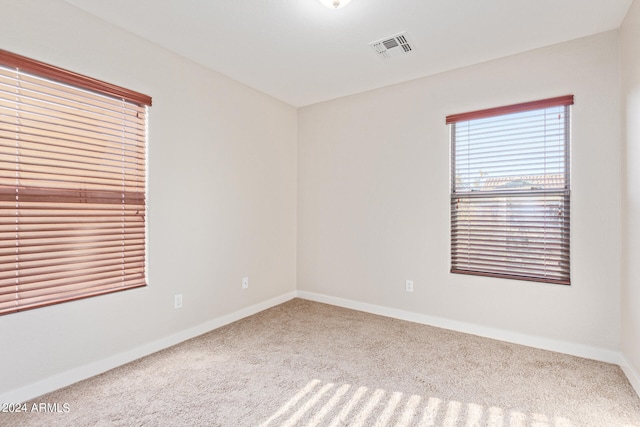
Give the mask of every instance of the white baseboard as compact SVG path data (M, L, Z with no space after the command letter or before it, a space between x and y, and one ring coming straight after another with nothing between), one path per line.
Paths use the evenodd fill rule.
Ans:
M632 365L628 361L624 355L621 355L622 361L619 365L627 377L630 383L638 395L640 397L640 373L634 369Z
M341 298L304 291L297 291L296 295L300 298L384 316L442 328L527 346L620 365L625 364L621 353L607 349L524 334L463 322L432 316Z
M296 292L290 292L223 316L208 321L199 325L122 353L63 372L29 385L0 394L0 402L15 403L24 402L50 392L102 373L140 358L180 343L228 324L290 300L296 297Z

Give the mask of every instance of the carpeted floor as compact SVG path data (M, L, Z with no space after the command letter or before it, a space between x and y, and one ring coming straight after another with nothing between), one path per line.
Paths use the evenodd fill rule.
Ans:
M59 413L0 414L0 426L384 426L558 426L640 426L640 401L618 366L516 345L303 300L296 299L142 359L28 402L29 409L35 404L58 405Z

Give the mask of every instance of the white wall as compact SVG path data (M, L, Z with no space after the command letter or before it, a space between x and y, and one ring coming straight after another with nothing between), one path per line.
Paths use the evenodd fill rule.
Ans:
M283 296L293 297L295 289L296 177L296 109L189 62L87 14L59 0L0 0L0 36L1 48L148 94L154 98L150 113L149 182L149 287L0 317L0 396L7 402L72 381L82 375L141 354L136 348L152 350L184 337L183 331L205 331L200 325L218 324L227 316ZM184 309L173 309L173 293L183 293ZM250 289L241 291L241 277L250 276ZM88 364L88 370L77 369Z
M512 333L566 343L610 355L618 351L620 339L621 171L620 102L618 32L610 32L300 109L298 113L298 291L329 301L352 301L416 314L415 318L446 319L440 324L473 325L508 335ZM566 286L449 274L449 141L445 115L568 94L575 94L572 121L572 286ZM405 279L415 280L415 292L404 292Z
M622 89L624 158L623 169L624 173L623 186L623 248L622 323L622 339L621 348L629 366L627 374L640 395L640 261L640 200L640 56L640 2L636 0L631 7L621 29Z

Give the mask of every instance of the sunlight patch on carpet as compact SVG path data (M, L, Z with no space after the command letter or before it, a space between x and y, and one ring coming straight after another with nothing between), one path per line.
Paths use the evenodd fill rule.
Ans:
M568 418L554 417L539 413L530 413L493 406L488 407L472 402L466 403L429 396L428 397L377 388L373 389L363 386L355 387L349 384L336 384L314 379L308 383L259 426L298 426L313 427L324 425L332 427L345 425L354 426L395 426L399 427L418 426L467 426L518 427L522 426L551 427L572 427L573 423Z

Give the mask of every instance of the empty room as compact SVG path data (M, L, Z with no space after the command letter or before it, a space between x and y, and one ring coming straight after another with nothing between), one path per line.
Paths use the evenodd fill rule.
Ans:
M0 0L0 426L429 426L640 426L640 0Z

